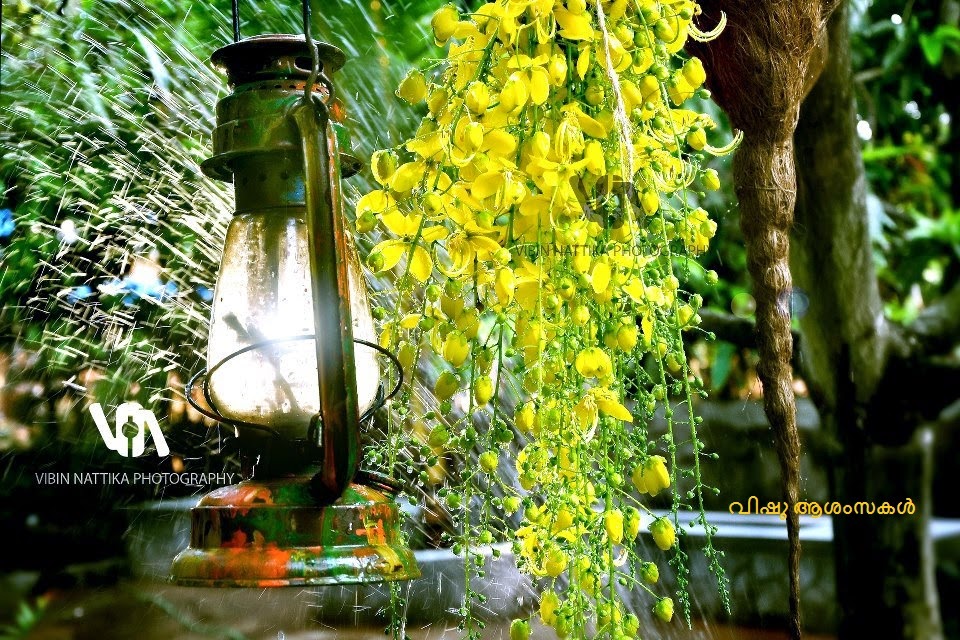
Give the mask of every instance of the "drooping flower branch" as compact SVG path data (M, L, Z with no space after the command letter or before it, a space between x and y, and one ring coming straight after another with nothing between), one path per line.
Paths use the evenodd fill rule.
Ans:
M446 494L447 507L459 516L457 545L468 568L463 626L469 637L477 637L482 623L472 618L470 576L481 569L476 548L493 540L488 513L522 511L522 525L512 534L519 568L542 581L539 616L562 637L636 637L640 620L625 608L619 587L649 592L655 616L670 621L675 603L658 588L658 558L641 557L634 543L645 521L657 548L671 556L684 614L689 618L686 555L677 543L677 511L682 508L699 509L706 554L723 590L725 580L704 514L700 459L705 457L691 401L703 388L688 368L681 332L697 327L700 297L684 292L679 264L706 251L717 225L697 203L702 191L720 187L716 172L704 166L706 158L732 150L709 145L710 117L683 104L692 98L706 98L704 65L680 53L688 37L710 39L692 23L700 8L691 0L498 0L468 15L447 4L431 20L438 45L448 45L447 57L433 69L410 71L396 93L410 104L426 103L427 112L415 136L400 146L373 154L372 171L380 187L357 202L358 231L384 230L389 235L372 249L367 265L376 272L394 271L398 303L382 317L381 344L396 351L410 374L427 351L445 364L432 386L442 415L450 413L455 394L467 395L465 419L433 428L427 444L478 456ZM497 477L503 451L514 451L519 488ZM657 516L640 497L670 490L672 512ZM647 427L661 406L669 426L664 438L651 439ZM510 637L527 638L530 625L519 619ZM685 467L677 461L679 446L689 447L693 461ZM499 486L503 500L478 487ZM477 521L471 508L479 500L484 516ZM436 413L413 418L429 423Z

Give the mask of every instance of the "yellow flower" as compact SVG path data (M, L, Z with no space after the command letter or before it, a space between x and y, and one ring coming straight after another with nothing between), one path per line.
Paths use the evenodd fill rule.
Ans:
M455 367L460 367L466 360L470 353L470 346L466 337L462 332L456 331L451 331L444 340L443 349L443 356L445 360Z
M507 63L508 69L517 69L518 71L511 75L511 79L517 77L524 82L524 88L532 103L536 105L543 105L549 96L550 76L545 66L550 60L548 56L543 55L533 58L523 54L518 54L510 57Z
M549 626L555 625L557 620L556 611L560 603L559 598L555 592L551 590L545 592L541 595L539 611L542 622Z
M478 405L482 406L488 403L494 395L493 384L491 380L488 376L484 375L478 378L474 383L474 398Z
M569 557L563 550L556 546L554 546L547 551L546 558L543 567L543 572L548 576L555 578L559 576L566 570L569 563Z
M482 124L475 122L469 122L465 118L460 120L454 133L453 140L454 144L461 150L469 155L479 150L483 143L484 137L484 130Z
M590 347L580 352L576 357L575 365L578 372L585 378L604 378L608 376L612 373L612 363L610 357L602 349L595 347Z
M527 402L520 407L515 413L514 420L515 425L522 433L529 434L534 432L536 413L534 406L532 402Z
M455 32L459 24L460 17L459 12L454 4L446 4L436 11L431 20L431 25L434 31L436 45L443 46Z
M599 418L599 411L594 394L587 393L574 408L573 411L581 427L587 435L587 441L592 433L598 424Z
M498 302L505 307L513 300L516 284L513 272L509 267L504 267L497 270L495 277L495 290Z
M655 543L659 549L666 551L673 547L676 542L676 533L673 523L665 517L659 517L650 524L649 528Z
M559 125L554 136L553 149L560 163L568 163L574 155L582 152L584 148L584 137L575 112L568 112Z
M396 200L389 192L381 190L377 190L369 192L358 200L356 207L356 214L358 218L367 213L380 214L388 211L396 207Z
M434 395L441 401L451 398L458 390L460 382L456 375L449 371L445 371L440 374L434 386Z
M619 402L618 395L612 390L606 387L594 387L590 392L596 399L596 403L597 407L601 413L622 421L632 422L632 416L628 409Z
M464 102L472 114L479 115L484 113L489 105L490 97L489 89L485 83L478 81L473 81L467 88L464 99Z
M426 98L427 92L427 85L424 75L418 69L413 69L405 76L396 92L396 95L410 104L417 104L421 102Z
M632 480L635 486L640 493L647 493L652 496L656 495L662 490L670 487L670 475L666 465L666 461L662 456L656 455L650 457L640 465L635 468L632 475Z
M616 336L618 345L621 350L627 353L632 352L638 343L639 330L635 323L632 322L628 325L622 325L618 330Z
M418 185L423 178L426 168L423 162L407 162L399 167L390 180L390 186L393 191L397 193L404 193L409 191Z
M606 171L606 161L601 142L594 140L587 142L584 151L585 169L593 175L599 176L604 175Z
M557 23L560 27L559 35L569 40L591 40L595 37L590 14L584 11L576 11L579 7L569 10L558 4L554 7L554 13ZM582 4L582 0L575 0L572 4Z
M624 517L622 512L618 510L609 511L604 514L604 527L608 537L614 544L618 544L622 542L624 533Z
M561 86L565 84L567 79L568 67L565 57L559 54L553 54L550 58L547 68L548 75L551 83L555 86Z
M528 96L527 84L530 82L521 72L514 72L503 85L499 95L499 107L510 115L518 115L527 102Z

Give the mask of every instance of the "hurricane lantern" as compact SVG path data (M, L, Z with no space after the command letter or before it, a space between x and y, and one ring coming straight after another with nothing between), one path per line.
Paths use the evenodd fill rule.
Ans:
M232 92L217 103L214 155L201 165L207 177L233 182L237 207L227 233L214 295L206 367L188 386L188 398L205 414L237 429L247 480L206 494L192 511L191 545L174 559L173 579L189 586L258 586L316 585L409 579L420 575L412 553L399 539L399 510L392 497L396 487L389 479L358 469L359 428L384 401L374 328L356 250L345 230L340 178L357 173L358 161L338 148L350 149L342 105L336 98L332 78L346 60L339 48L295 35L263 35L239 40L214 52L211 62L227 75Z

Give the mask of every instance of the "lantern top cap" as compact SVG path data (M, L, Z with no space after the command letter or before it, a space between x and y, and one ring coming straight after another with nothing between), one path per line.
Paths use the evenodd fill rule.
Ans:
M216 68L226 73L230 85L235 86L279 77L305 79L309 77L312 65L311 56L304 35L280 34L267 34L247 38L220 48L212 54L211 61ZM313 41L319 53L321 72L329 78L345 64L346 57L343 51L337 47L323 42Z

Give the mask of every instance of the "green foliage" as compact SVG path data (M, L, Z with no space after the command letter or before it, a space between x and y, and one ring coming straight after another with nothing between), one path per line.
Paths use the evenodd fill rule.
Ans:
M9 640L15 640L29 637L30 633L39 623L43 618L48 602L47 597L40 597L35 600L32 605L29 601L24 600L20 601L12 624L8 625L0 626L0 637Z
M162 398L169 371L194 372L203 360L209 300L232 203L231 187L205 178L198 165L209 154L214 104L226 89L224 79L205 62L216 47L229 42L230 19L216 3L158 2L80 2L4 0L3 61L0 137L0 209L10 210L12 230L0 240L0 341L18 340L41 352L48 378L71 377L88 366L107 376L110 391L151 405ZM317 37L337 42L350 58L338 87L348 109L358 156L365 157L392 132L391 110L381 110L409 55L421 55L428 38L397 36L420 33L435 2L385 2L377 12L360 3L344 4L333 13L325 3L315 3L314 20ZM302 31L298 3L267 5L241 3L243 35Z
M960 114L955 97L955 85L960 69L960 31L955 23L944 23L937 3L904 3L887 0L861 2L854 17L852 39L861 123L858 128L864 141L864 156L871 193L869 204L879 276L888 314L895 320L908 321L923 307L939 297L960 276L960 185L955 178L960 164Z

